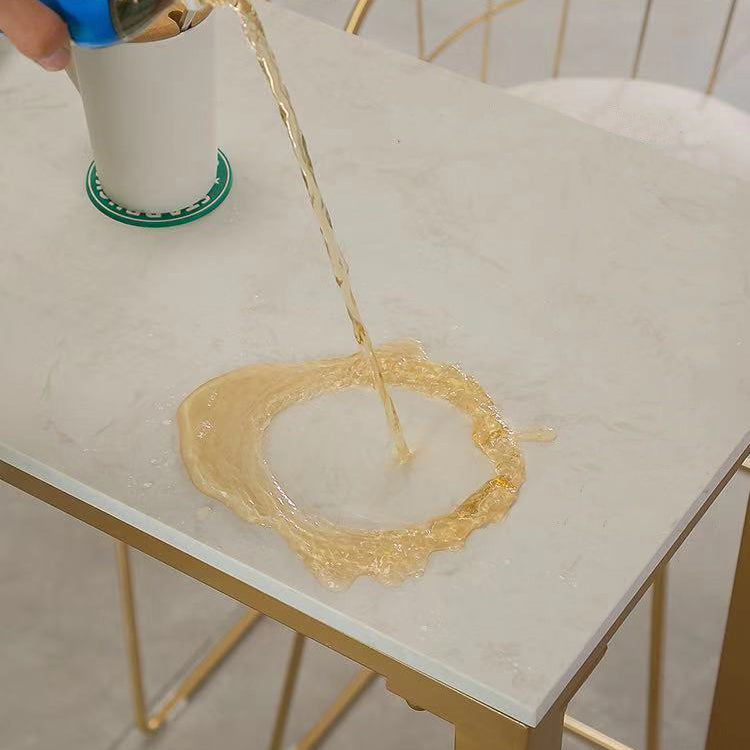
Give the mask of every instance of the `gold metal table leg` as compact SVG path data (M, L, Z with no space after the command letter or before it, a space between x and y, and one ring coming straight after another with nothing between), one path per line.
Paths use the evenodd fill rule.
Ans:
M363 692L371 683L377 675L368 669L362 669L340 694L314 727L294 746L294 750L311 750L322 742L352 706Z
M666 564L655 574L651 588L652 592L649 659L649 681L647 715L647 727L646 750L659 750L661 743L661 731L663 696L664 648L666 632L667 569ZM567 715L564 721L564 728L594 746L609 750L632 750L628 746L585 724Z
M737 750L750 748L750 721L747 716L750 702L750 502L749 498L724 638L706 746L706 750Z
M141 731L146 732L150 731L149 727L144 695L138 634L132 583L132 577L129 556L129 547L121 542L116 542L117 559L120 581L120 591L126 639L126 644L130 673L131 690L136 724Z
M295 632L292 650L289 660L283 688L272 737L269 746L269 750L280 750L283 741L290 708L295 689L304 647L306 640L305 636Z
M563 733L563 712L559 709L554 709L535 727L525 727L520 725L514 730L497 732L493 727L457 725L455 735L454 746L455 750L561 750Z
M120 588L130 672L131 686L136 724L141 731L146 733L158 731L175 710L197 690L240 642L262 615L254 610L249 610L212 648L168 697L161 706L152 716L148 715L142 676L139 640L128 545L118 540L116 546L118 566L120 578Z

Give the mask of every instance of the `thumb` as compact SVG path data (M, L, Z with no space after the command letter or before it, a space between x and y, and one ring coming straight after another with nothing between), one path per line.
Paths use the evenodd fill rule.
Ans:
M38 0L0 0L0 28L19 51L48 70L54 71L63 69L69 63L70 53L70 42L67 28L63 20L54 12Z

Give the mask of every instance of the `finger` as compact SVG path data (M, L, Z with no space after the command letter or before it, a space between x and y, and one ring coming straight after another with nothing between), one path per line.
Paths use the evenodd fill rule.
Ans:
M49 8L37 0L0 0L0 28L21 53L40 64L44 68L52 71L64 69L70 57L70 44L67 27L61 18Z

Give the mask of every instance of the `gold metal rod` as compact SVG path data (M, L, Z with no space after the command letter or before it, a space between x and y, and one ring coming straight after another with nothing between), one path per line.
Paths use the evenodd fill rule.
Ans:
M345 32L353 34L358 34L361 26L370 10L374 0L357 0L345 25Z
M583 723L572 717L566 715L564 719L564 729L597 747L604 748L604 750L633 750L632 748Z
M306 640L305 636L295 632L292 649L289 660L271 741L269 745L269 750L280 750L283 742L289 711L294 693L304 647Z
M262 616L259 612L249 610L211 649L207 655L200 661L170 696L163 705L148 721L148 730L153 731L158 730L170 716L172 712L192 695L224 660L239 643L252 627Z
M715 685L713 702L705 750L731 750L750 747L750 724L746 716L750 691L750 642L748 638L750 631L750 497L748 502L737 560L719 667Z
M480 78L482 82L487 82L488 78L490 47L492 18L488 15L484 21L484 29ZM492 7L493 0L486 0L486 11L489 12Z
M729 10L724 26L720 43L715 58L708 85L707 84L706 94L711 95L714 91L729 35L737 4L737 0L731 0L731 4Z
M649 665L649 678L647 724L646 750L659 750L661 743L661 728L663 693L662 687L663 679L663 673L667 594L667 569L665 565L659 570L654 578L652 589L650 644Z
M317 723L299 743L294 746L294 750L312 750L327 736L365 689L377 675L368 669L363 669L348 685Z
M150 731L144 695L139 643L129 555L129 547L121 541L116 541L116 548L119 576L121 605L125 629L126 645L129 664L132 698L136 724L139 730L146 733Z
M631 78L635 79L638 75L646 36L652 8L653 0L646 0L646 4L642 21L636 53L631 71Z
M432 50L424 59L431 62L447 48L455 42L468 31L482 23L487 19L506 9L523 2L523 0L503 0L505 1L492 6L489 10L468 21L449 35Z
M557 43L554 60L553 73L553 77L557 78L559 75L563 54L567 28L571 0L563 0L563 6L558 33Z
M425 59L424 21L423 6L423 0L416 0L417 30L417 36L418 56L421 60Z

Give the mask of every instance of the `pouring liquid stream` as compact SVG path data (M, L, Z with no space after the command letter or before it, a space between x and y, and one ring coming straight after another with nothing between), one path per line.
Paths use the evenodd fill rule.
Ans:
M216 6L227 5L233 8L240 16L244 34L254 51L277 105L305 184L314 213L318 222L335 280L341 292L356 340L368 362L374 387L382 402L389 427L394 441L399 462L406 463L412 455L405 440L399 417L385 383L382 368L377 358L373 344L360 312L351 284L348 266L334 231L330 215L319 187L308 148L289 94L283 82L278 64L268 42L261 22L250 0L208 0L209 4Z

